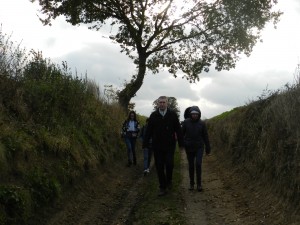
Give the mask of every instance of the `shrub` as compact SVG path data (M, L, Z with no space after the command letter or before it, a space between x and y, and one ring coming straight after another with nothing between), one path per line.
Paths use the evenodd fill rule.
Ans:
M49 205L59 198L61 191L61 186L58 181L54 177L42 172L38 169L36 169L36 170L28 174L27 179L27 184L26 186L29 190L33 200L34 207L37 208Z
M0 225L4 224L17 225L26 224L28 218L29 218L31 211L31 201L27 191L17 186L0 186Z

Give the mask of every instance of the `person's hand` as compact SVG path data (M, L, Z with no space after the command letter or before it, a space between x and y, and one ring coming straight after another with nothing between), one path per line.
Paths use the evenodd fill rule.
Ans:
M211 156L211 153L206 153L206 156L209 156L207 157Z

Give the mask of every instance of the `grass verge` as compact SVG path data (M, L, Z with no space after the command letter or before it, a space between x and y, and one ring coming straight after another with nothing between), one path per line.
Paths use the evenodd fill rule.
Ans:
M160 225L186 225L185 220L183 214L183 200L180 191L181 176L180 171L180 154L179 150L176 150L175 155L175 164L173 174L173 187L166 196L160 197L157 196L158 192L158 181L156 173L154 166L149 176L144 177L144 181L141 188L141 194L140 199L135 206L127 224Z

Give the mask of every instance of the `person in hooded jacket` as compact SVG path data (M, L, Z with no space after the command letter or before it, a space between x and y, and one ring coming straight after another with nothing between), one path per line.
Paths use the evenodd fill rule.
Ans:
M189 111L190 116L185 119L182 124L182 132L184 136L184 145L188 162L188 167L189 172L190 184L189 190L194 190L195 180L195 166L196 168L196 179L197 189L200 193L203 190L202 185L202 161L204 150L208 156L211 151L208 134L207 129L205 122L201 120L201 112L198 106L191 106Z

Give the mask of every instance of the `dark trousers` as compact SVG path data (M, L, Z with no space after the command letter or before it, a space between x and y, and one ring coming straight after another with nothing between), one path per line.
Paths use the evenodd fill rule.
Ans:
M195 183L194 176L195 172L195 166L196 168L196 178L197 186L201 186L202 178L202 163L203 153L203 149L198 149L197 151L193 152L186 152L189 168L190 185L194 185Z
M155 164L157 172L159 183L159 187L162 189L166 189L167 187L168 186L172 184L172 177L174 165L174 159L175 147L167 150L165 149L162 150L158 149L153 149Z
M125 141L127 149L128 162L129 164L133 163L136 164L136 153L135 149L136 143L136 138L129 137L125 137Z
M144 155L143 153L144 157L144 170L149 169L151 161L152 153L152 149L150 146L149 148L145 148L143 151Z

